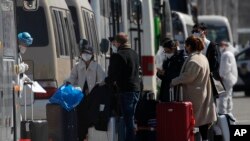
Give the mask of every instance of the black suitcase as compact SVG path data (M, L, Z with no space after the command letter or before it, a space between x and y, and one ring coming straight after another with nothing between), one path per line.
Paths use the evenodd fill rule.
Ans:
M137 125L136 140L139 141L156 141L156 106L158 102L157 101L153 99L153 93L149 93L144 93L140 99L137 105L135 114L135 118Z
M77 129L77 114L75 109L72 110L68 112L59 105L57 104L52 104L50 103L46 105L46 113L48 124L49 139L55 141L76 141L78 140Z
M48 125L46 120L33 120L33 102L31 102L31 119L27 119L27 114L26 110L27 106L26 99L26 91L27 85L31 85L31 89L32 89L32 83L33 82L27 82L29 83L24 83L24 89L23 93L24 93L25 100L24 107L25 105L24 119L25 120L21 121L21 140L24 139L29 139L33 141L48 141ZM31 90L31 101L33 101L34 94L33 94L32 90Z

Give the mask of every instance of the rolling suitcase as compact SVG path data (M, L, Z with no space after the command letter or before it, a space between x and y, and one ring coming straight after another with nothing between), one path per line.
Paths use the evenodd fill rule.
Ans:
M59 105L58 104L54 104L48 103L46 106L46 113L48 124L48 135L50 140L57 141L76 141L78 140L77 127L77 114L75 109L72 110L68 112Z
M136 136L136 141L156 141L156 105L159 102L153 99L154 94L152 93L144 93L142 97L140 99L137 105L135 115L135 119L137 127Z
M156 126L157 134L157 141L194 141L194 135L193 131L194 127L194 118L193 114L192 103L190 102L182 102L183 96L182 89L181 85L179 88L179 92L176 93L180 96L178 102L172 100L174 93L174 91L172 87L170 90L170 98L171 102L161 103L157 104L156 110L157 128Z
M32 91L32 82L28 82L24 83L24 119L24 120L21 121L21 137L20 141L24 140L27 141L48 141L48 125L46 120L34 120L33 117L33 97L34 95ZM27 104L26 95L27 95L26 91L27 85L30 85L31 93L31 119L27 120Z

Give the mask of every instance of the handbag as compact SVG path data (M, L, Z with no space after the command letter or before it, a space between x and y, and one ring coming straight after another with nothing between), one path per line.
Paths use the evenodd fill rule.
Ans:
M213 94L215 97L219 97L219 95L226 92L225 87L219 74L220 73L216 73L212 72L210 74L212 87L213 89Z

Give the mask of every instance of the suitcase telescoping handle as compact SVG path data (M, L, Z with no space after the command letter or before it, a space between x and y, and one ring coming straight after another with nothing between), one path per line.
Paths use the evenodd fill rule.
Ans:
M170 87L169 91L170 101L173 102L171 101L176 101L180 102L183 101L183 90L182 85L179 85L175 87ZM174 92L174 88L176 88L176 91L175 91ZM176 92L176 94L174 93Z
M27 92L26 94L26 89L28 86L28 85L32 86L30 87L31 91L31 97L30 95L31 99L31 120L33 120L33 93L32 88L33 82L31 81L25 81L24 84L23 93L24 91L24 104L25 102L24 107L24 118L26 122L27 118L27 102L26 98Z

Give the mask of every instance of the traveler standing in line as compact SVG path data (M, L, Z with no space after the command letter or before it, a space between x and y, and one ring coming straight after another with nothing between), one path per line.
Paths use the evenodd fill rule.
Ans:
M157 68L157 76L162 80L160 90L159 100L163 102L168 102L170 101L169 96L169 91L171 80L176 77L179 76L181 68L185 60L185 58L183 50L177 50L177 47L178 43L174 41L169 39L163 43L163 52L165 53L166 57L167 58L163 61L162 68L164 69Z
M105 80L105 81L108 85L112 85L115 84L118 88L119 100L120 100L122 116L124 117L126 132L126 137L125 141L135 141L135 129L134 118L135 110L139 97L140 86L139 73L139 57L137 54L131 47L128 43L128 35L122 32L120 32L114 37L114 41L112 43L116 48L117 46L117 53L115 53L111 56L110 63L108 71L108 75Z
M96 84L96 83L101 82L103 81L105 77L105 73L101 66L94 60L94 54L93 49L92 47L88 45L84 45L83 40L84 39L80 40L79 46L81 54L81 58L80 58L78 63L72 68L71 73L69 77L66 81L67 84L71 84L77 87L80 87L85 95L88 95ZM82 120L85 115L82 111L83 107L83 101L81 101L81 102L77 107L77 114L78 122L77 120L78 127L78 131L79 141L83 141L86 137L88 129L84 124L84 120L83 122Z
M186 39L185 44L185 49L188 55L188 57L185 61L183 65L179 76L173 79L172 78L171 86L182 85L183 89L183 101L191 101L193 105L193 109L195 118L195 126L199 128L203 141L208 141L208 130L210 126L216 119L216 112L215 105L213 99L211 84L210 79L210 72L207 58L200 52L204 49L204 46L201 39L191 36Z
M206 38L207 30L207 28L205 24L203 23L199 24L197 24L193 26L193 28L192 32L195 37L198 37L202 39L204 46L204 50L203 48L202 52L207 58L209 62L210 71L213 72L217 72L219 71L220 59L220 52L218 47L217 47L215 42L212 42Z
M220 67L219 72L222 79L224 85L226 89L226 91L224 94L220 94L219 96L218 113L221 114L231 114L232 116L233 103L232 101L233 85L235 85L237 81L238 77L237 65L236 62L234 54L230 51L229 44L228 42L222 41L220 45L220 50L222 54L221 57Z

